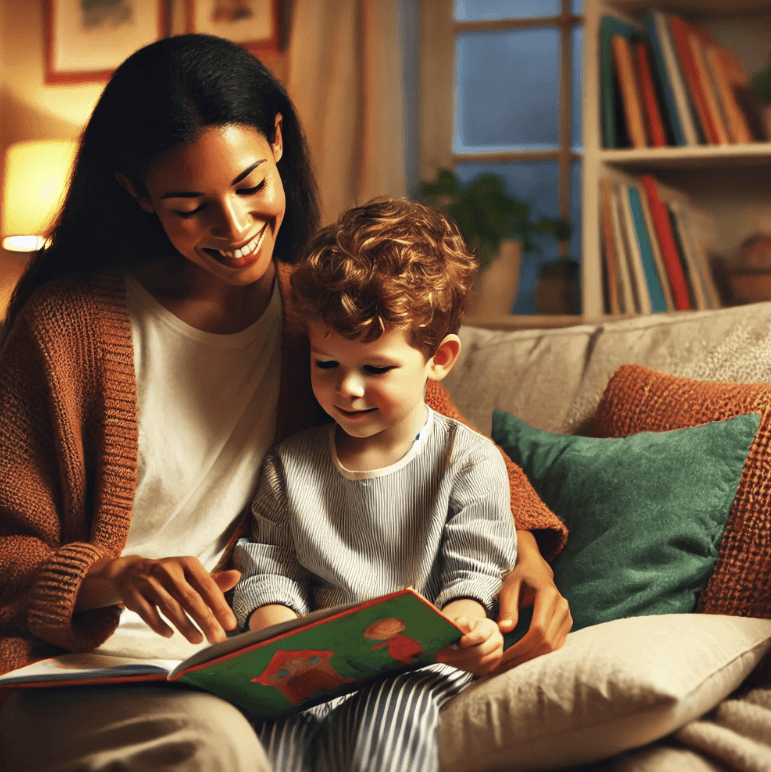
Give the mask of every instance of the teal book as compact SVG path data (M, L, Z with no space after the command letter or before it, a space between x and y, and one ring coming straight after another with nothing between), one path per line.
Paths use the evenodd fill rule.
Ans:
M644 215L639 190L631 184L628 188L628 196L638 245L650 298L652 312L663 312L668 310L653 252L651 241Z
M668 74L664 47L669 42L662 39L653 14L648 11L643 18L643 24L647 34L653 54L653 70L655 74L654 81L658 95L666 116L665 126L671 134L672 143L676 146L684 146L686 142L678 114L675 98Z
M180 663L172 660L137 660L94 654L64 654L0 675L0 687L41 687L148 681L166 681L185 684L217 695L243 709L256 718L275 719L359 689L386 676L432 663L437 652L461 638L462 632L431 603L409 588L366 601L322 610L263 630L240 633L202 650Z

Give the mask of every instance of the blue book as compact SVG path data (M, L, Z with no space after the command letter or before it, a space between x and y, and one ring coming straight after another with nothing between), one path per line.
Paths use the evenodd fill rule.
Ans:
M641 257L651 304L651 311L656 312L663 312L668 310L661 283L656 266L649 234L647 228L639 192L637 188L631 185L628 188L628 196Z
M655 87L666 116L666 127L671 135L669 138L675 146L685 146L687 143L677 110L674 94L668 77L662 41L659 35L654 15L650 11L643 16L643 23L650 45L653 56L653 66Z

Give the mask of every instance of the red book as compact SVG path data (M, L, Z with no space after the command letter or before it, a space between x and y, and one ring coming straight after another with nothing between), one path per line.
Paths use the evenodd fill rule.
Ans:
M671 15L671 28L673 40L688 88L690 97L694 105L707 142L711 144L719 144L718 133L710 118L705 94L702 89L697 67L692 54L691 46L689 42L689 35L692 29L690 24L679 16Z
M648 132L653 147L663 147L667 145L667 140L658 100L656 95L648 47L644 41L638 41L635 46L635 55L642 99Z
M691 306L688 288L677 244L668 212L659 195L653 176L648 174L641 177L656 231L656 235L666 268L672 292L675 308L679 310L689 310Z

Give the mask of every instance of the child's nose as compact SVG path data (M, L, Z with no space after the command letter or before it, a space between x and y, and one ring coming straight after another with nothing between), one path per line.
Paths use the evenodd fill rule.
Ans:
M364 385L362 377L356 373L349 373L343 376L338 385L338 393L347 398L361 397L364 393Z

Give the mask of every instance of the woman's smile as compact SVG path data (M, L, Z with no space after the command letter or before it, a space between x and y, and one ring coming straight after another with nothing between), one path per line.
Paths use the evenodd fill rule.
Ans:
M256 255L264 239L267 227L267 221L260 230L246 243L239 247L229 250L224 250L212 247L206 247L203 249L216 257L223 257L232 260L238 260L252 254Z

